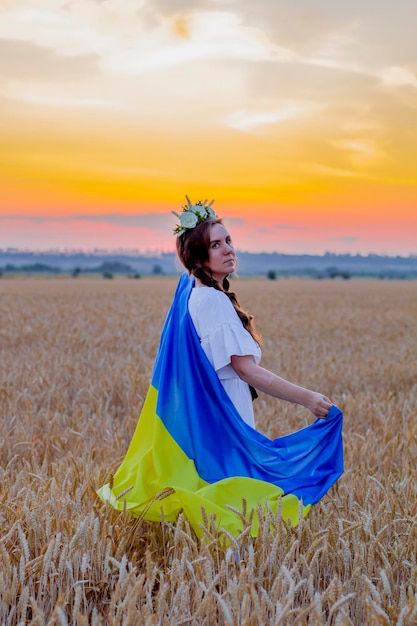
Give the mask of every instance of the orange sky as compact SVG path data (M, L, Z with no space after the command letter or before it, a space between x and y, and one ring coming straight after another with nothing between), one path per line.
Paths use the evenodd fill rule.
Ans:
M174 249L172 210L179 210L186 193L193 199L216 198L215 209L225 219L237 247L244 250L319 253L329 252L417 254L417 46L414 29L417 18L417 3L406 0L362 3L307 2L233 2L141 0L116 1L74 0L3 0L0 8L0 248L101 248Z

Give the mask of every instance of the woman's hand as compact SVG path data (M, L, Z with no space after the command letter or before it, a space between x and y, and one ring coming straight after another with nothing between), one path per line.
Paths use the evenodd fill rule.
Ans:
M308 400L304 405L315 417L322 418L326 417L332 405L332 403L329 398L319 393L315 392L310 392Z

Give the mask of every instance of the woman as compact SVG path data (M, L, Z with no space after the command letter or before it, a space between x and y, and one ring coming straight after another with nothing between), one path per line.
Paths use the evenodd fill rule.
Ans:
M117 509L154 521L165 519L173 522L182 511L199 537L203 534L203 521L207 515L218 528L238 535L244 527L244 512L266 507L296 525L303 514L325 494L343 472L342 414L325 396L290 383L259 366L260 355L259 340L252 319L241 307L235 294L229 291L227 276L236 269L236 257L228 232L206 201L193 204L188 200L179 217L180 223L175 229L179 258L188 270L181 277L163 328L151 383L136 430L123 462L109 482L98 490L98 495ZM272 441L255 429L251 399L256 390L306 406L317 418L313 425ZM252 536L258 533L259 519L254 514L249 523Z
M317 417L325 418L332 405L331 401L325 396L293 384L279 377L259 366L260 356L259 339L250 316L243 311L235 294L229 291L228 276L236 270L237 260L231 238L221 219L211 216L201 221L193 228L183 229L177 239L177 250L180 260L196 281L188 303L189 311L205 352L230 398L241 416L249 425L254 426L254 418L251 400L255 394L252 390L256 389L275 397L303 405ZM208 205L195 205L203 216Z

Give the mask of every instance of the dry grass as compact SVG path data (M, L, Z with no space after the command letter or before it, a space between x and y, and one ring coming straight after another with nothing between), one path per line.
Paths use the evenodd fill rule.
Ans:
M373 281L241 281L235 284L243 303L255 314L264 338L264 365L288 378L329 394L345 413L345 444L346 472L337 485L295 530L282 528L281 522L267 517L260 536L252 543L240 541L241 561L236 558L237 546L228 547L221 536L207 528L204 542L197 542L183 519L175 525L141 522L118 514L96 499L94 491L118 464L128 444L148 386L162 323L177 281L163 278L151 280L0 280L0 624L150 624L311 625L386 624L411 625L417 623L417 357L417 283ZM257 426L272 437L303 426L310 418L305 410L264 397L256 401Z

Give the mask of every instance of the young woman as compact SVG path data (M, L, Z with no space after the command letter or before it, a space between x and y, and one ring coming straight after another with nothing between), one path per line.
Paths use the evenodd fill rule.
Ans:
M199 223L193 228L181 233L177 239L177 250L179 258L190 274L194 276L195 282L188 304L190 314L204 350L210 362L215 369L222 384L242 418L250 425L254 427L254 415L252 406L253 390L258 390L272 396L305 406L317 417L325 418L332 405L328 397L291 383L259 366L260 356L260 339L256 332L252 318L242 309L236 294L229 291L228 276L236 270L237 260L231 237L220 218L210 217Z
M326 396L295 385L260 367L260 341L252 319L241 307L236 295L230 291L227 278L236 268L236 257L229 233L206 201L193 204L188 199L175 230L178 254L188 272L181 276L163 328L150 387L134 434L126 455L116 473L98 491L98 496L118 510L153 521L174 521L182 511L199 537L205 534L203 520L209 518L218 528L237 535L244 529L245 512L264 510L280 515L294 525L328 490L343 472L342 413ZM287 436L271 440L255 429L252 402L257 389L277 397L304 405L318 418L313 424ZM259 524L258 515L249 515L250 534L257 535Z

